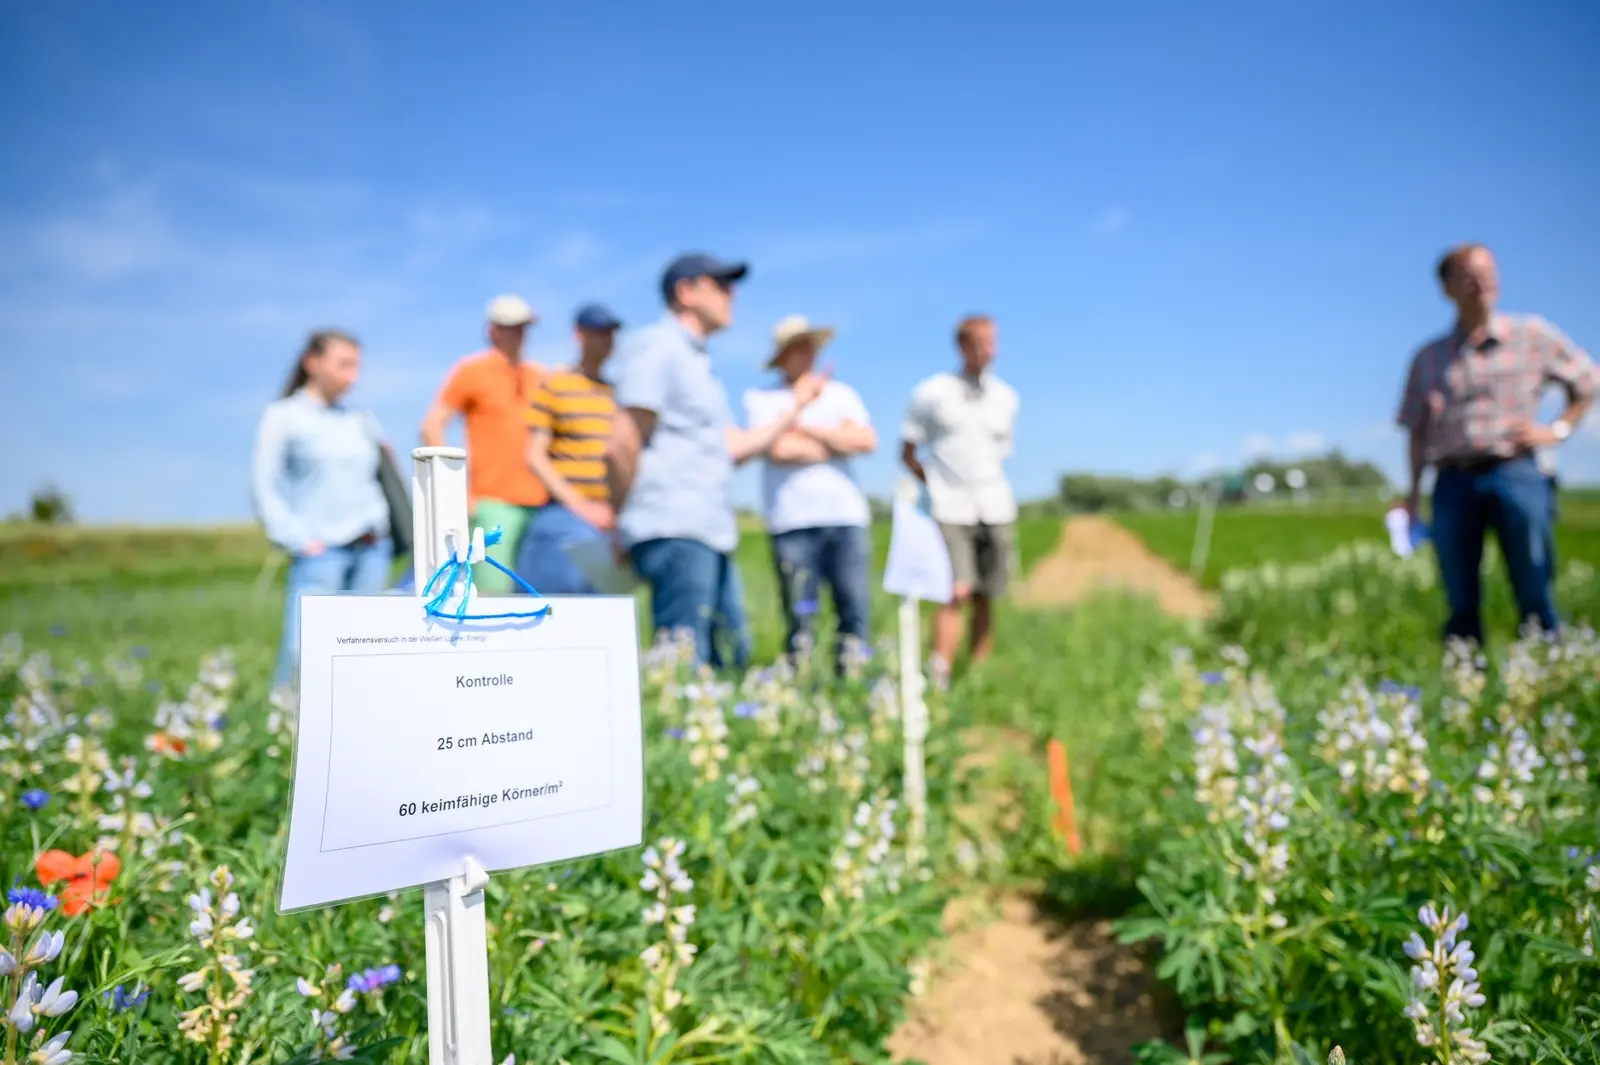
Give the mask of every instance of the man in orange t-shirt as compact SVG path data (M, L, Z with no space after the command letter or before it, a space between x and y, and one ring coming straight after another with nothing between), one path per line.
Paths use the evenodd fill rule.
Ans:
M446 425L458 414L465 422L470 524L488 530L497 525L503 529L503 540L488 549L488 555L509 569L513 566L521 538L534 509L548 503L549 493L525 462L528 405L543 376L541 367L521 360L526 329L538 319L526 302L516 295L503 295L491 300L487 307L489 349L457 361L421 424L421 437L426 446L441 446ZM506 594L514 590L510 578L485 562L474 566L473 581L485 594Z

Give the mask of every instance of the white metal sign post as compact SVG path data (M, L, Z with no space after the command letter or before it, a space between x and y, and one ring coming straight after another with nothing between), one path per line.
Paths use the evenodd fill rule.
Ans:
M491 1059L490 1018L485 902L488 874L476 860L468 856L461 874L448 880L427 884L424 889L425 933L430 1065L489 1065ZM455 546L467 544L469 532L465 451L450 447L424 447L413 450L413 567L418 596Z
M899 648L899 688L903 728L905 796L910 816L908 847L911 864L920 865L926 826L926 784L923 746L928 729L928 711L925 703L920 630L920 601L948 602L951 596L950 562L936 527L928 516L916 510L922 487L913 479L903 478L897 488L889 554L884 577L884 590L900 598L897 617Z

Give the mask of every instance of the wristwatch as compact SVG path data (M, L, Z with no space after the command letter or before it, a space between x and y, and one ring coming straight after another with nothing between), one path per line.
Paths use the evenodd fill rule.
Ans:
M1557 442L1565 441L1570 435L1572 431L1572 424L1563 418L1559 418L1551 423L1549 427L1552 435Z

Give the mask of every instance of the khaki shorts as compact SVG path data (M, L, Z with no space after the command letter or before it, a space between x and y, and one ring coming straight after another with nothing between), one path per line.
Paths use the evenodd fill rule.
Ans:
M1005 595L1009 582L1013 551L1013 525L955 525L940 523L940 529L951 561L953 582L958 585L964 585L974 594L995 598Z

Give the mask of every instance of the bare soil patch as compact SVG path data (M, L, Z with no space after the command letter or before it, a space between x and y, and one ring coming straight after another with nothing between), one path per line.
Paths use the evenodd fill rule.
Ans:
M1122 1065L1133 1062L1131 1047L1166 1034L1156 984L1139 949L1116 943L1106 920L1064 920L1043 910L1034 900L1015 893L994 898L976 893L954 899L943 914L948 939L931 965L926 990L911 1003L907 1018L888 1043L895 1061L951 1065ZM956 811L956 817L981 836L1001 844L1018 829L1016 807L1002 779L1002 763L1015 757L1044 759L1031 737L1011 729L975 728L963 734L963 767L979 773L980 789L974 805Z
M1115 942L1106 921L1059 922L1025 898L1012 896L999 899L997 919L977 920L949 940L951 960L937 972L924 996L913 1002L907 1019L888 1042L895 1060L941 1065L1118 1065L1133 1062L1132 1046L1164 1035L1155 984L1137 950Z
M1207 617L1213 608L1209 598L1192 579L1152 553L1137 536L1106 518L1086 515L1066 521L1060 540L1050 554L1037 562L1013 598L1019 605L1037 607L1069 605L1109 590L1150 596L1170 615L1187 618Z

